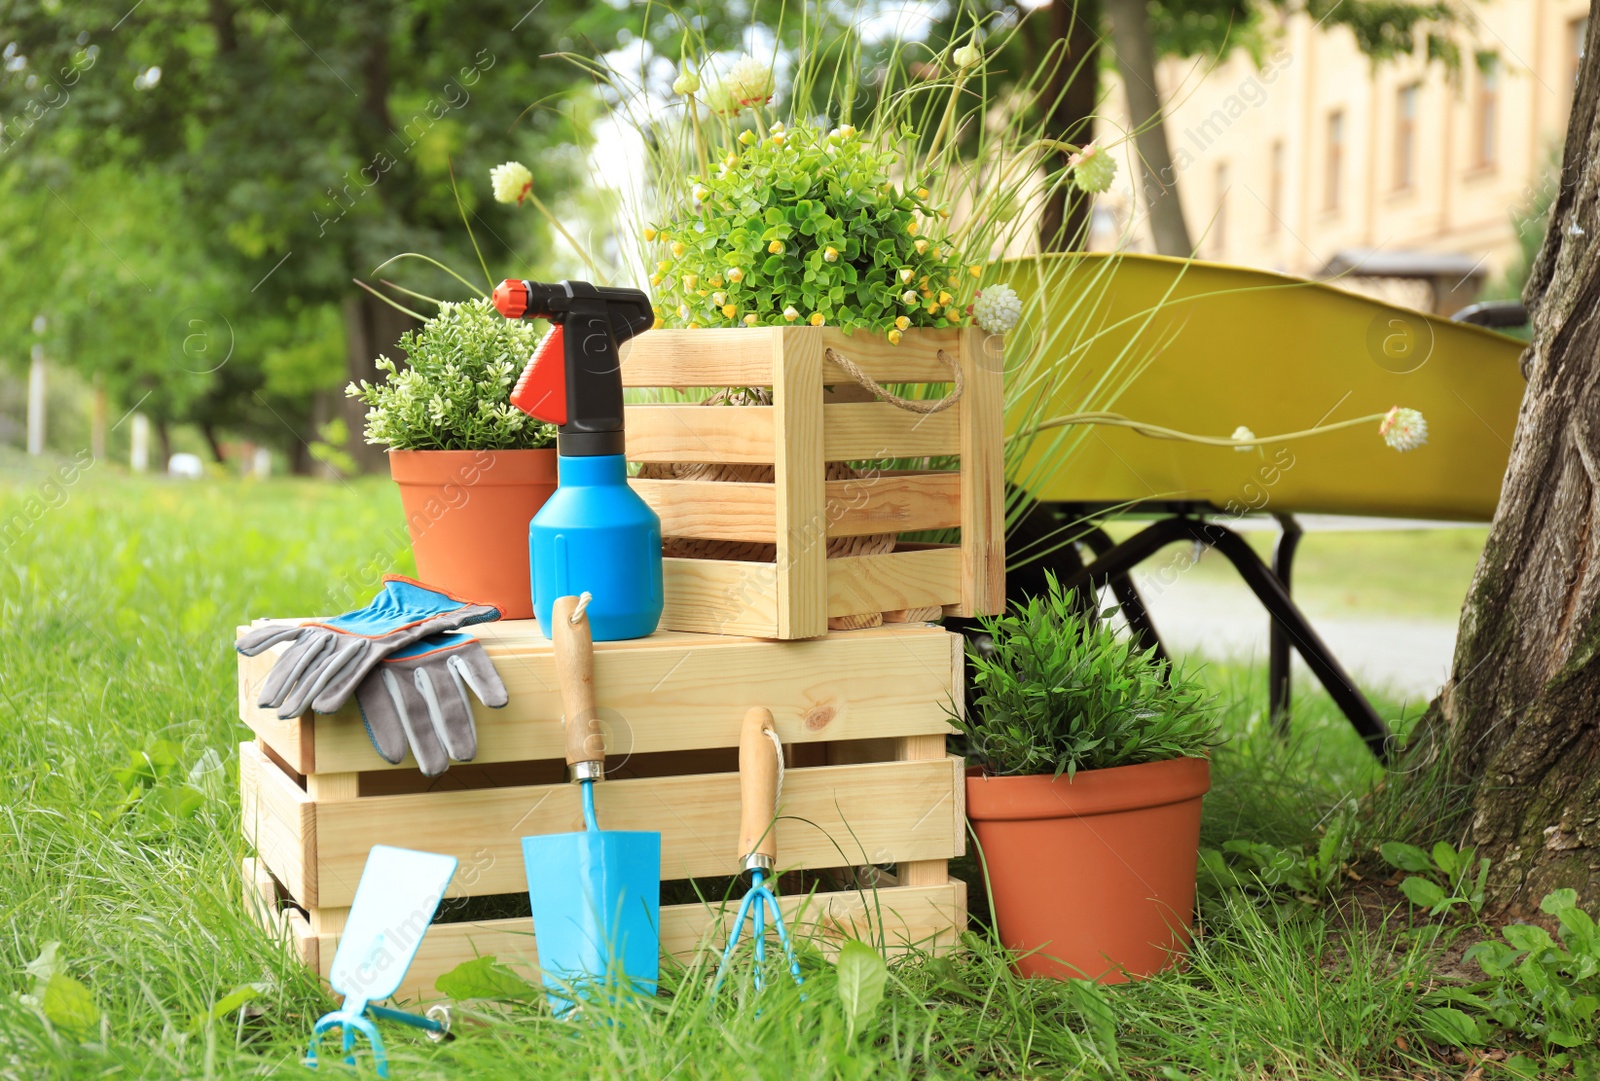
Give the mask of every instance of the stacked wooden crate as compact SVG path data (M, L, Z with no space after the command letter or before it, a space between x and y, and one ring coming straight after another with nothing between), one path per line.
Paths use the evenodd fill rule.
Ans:
M660 830L667 893L693 896L672 883L735 875L739 810L737 748L742 718L751 705L771 708L787 755L777 827L781 870L803 873L809 889L790 891L782 901L798 933L828 943L869 936L896 948L947 949L965 925L965 887L947 874L947 861L965 851L962 762L944 749L950 714L963 701L961 638L924 622L827 633L829 616L935 607L961 613L992 611L1000 604L999 370L972 332L934 333L905 352L817 330L774 329L643 335L624 362L630 385L772 387L771 407L643 406L629 409L629 456L642 461L765 461L775 466L771 485L656 480L639 485L673 536L762 538L776 545L777 561L668 560L666 628L647 639L596 644L595 685L608 745L608 779L595 792L599 817L606 828ZM393 767L375 754L357 710L283 720L254 704L277 653L239 660L239 713L256 738L240 746L247 900L264 924L288 937L305 961L326 977L369 848L389 844L456 855L461 861L438 923L430 928L399 995L416 1001L437 998L436 977L463 961L489 953L532 978L538 953L528 917L481 918L485 897L526 895L521 837L582 829L579 793L565 778L559 695L549 643L531 620L475 627L509 690L506 709L476 708L479 755L430 780L408 759ZM825 356L831 346L885 383L950 378L936 352L958 355L967 375L962 400L927 432L883 402L823 406L823 381L838 376ZM957 470L881 474L864 496L830 489L824 462L918 455L959 458ZM727 912L702 902L662 907L662 950L682 957L721 940ZM962 530L957 546L913 546L878 556L826 559L825 536L953 527Z

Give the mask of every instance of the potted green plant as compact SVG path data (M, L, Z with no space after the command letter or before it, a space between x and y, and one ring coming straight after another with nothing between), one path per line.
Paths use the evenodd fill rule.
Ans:
M408 359L405 368L383 355L375 363L386 375L381 383L350 383L346 393L368 405L364 434L369 443L388 446L392 476L399 485L419 577L428 583L474 601L499 605L508 618L532 618L527 523L556 489L555 427L537 422L509 404L509 392L538 341L531 325L502 318L486 298L459 303L441 302L438 313L398 342Z
M1046 593L979 622L988 639L968 647L972 691L964 714L953 720L968 744L967 811L982 850L1001 941L1018 952L1017 967L1025 975L1088 978L1110 983L1150 974L1169 964L1188 944L1194 904L1202 795L1210 788L1208 751L1220 738L1213 700L1196 680L1141 650L1104 619L1086 613L1052 576Z

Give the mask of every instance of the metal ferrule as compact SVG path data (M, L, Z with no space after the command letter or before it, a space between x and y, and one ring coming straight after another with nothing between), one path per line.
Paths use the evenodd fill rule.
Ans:
M570 780L574 783L603 780L605 766L603 762L595 761L578 762L570 767Z
M744 862L744 870L756 870L769 871L773 868L774 862L771 857L760 853L751 853L746 856Z

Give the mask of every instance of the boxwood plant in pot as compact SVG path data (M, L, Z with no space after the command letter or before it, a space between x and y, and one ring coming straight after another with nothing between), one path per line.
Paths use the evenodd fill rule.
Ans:
M440 304L438 314L399 340L409 362L403 367L384 355L375 364L385 375L383 382L351 384L346 393L366 403L366 441L388 447L392 475L399 485L420 579L461 597L501 606L508 618L532 618L527 523L556 488L555 429L534 420L509 404L508 393L538 341L533 326L502 318L486 298Z
M1085 613L1051 576L1046 594L1017 604L1005 615L980 620L989 640L968 646L971 692L966 711L953 722L967 739L967 808L988 874L999 933L1025 975L1080 977L1115 983L1163 969L1188 943L1193 912L1202 795L1209 789L1208 749L1219 740L1213 700L1194 679L1139 649L1104 618Z

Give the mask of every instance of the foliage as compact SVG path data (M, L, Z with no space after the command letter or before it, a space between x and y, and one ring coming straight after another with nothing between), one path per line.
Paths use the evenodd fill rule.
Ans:
M1475 849L1469 846L1458 851L1446 841L1440 841L1428 852L1416 846L1400 842L1387 842L1378 847L1381 857L1398 870L1411 872L1400 884L1400 889L1411 903L1429 910L1430 916L1439 916L1458 906L1464 906L1474 918L1481 917L1485 903L1485 889L1491 861L1485 857L1474 863Z
M509 403L511 389L539 340L531 323L503 318L488 299L479 298L460 303L444 302L420 330L405 333L398 345L407 354L408 366L403 370L385 355L375 365L388 376L383 383L355 382L346 387L346 394L367 404L365 440L399 450L496 450L541 448L554 444L555 426L538 423Z
M1210 920L1219 910L1219 904L1248 901L1257 902L1279 919L1291 918L1331 897L1340 884L1352 854L1356 821L1353 803L1341 804L1308 854L1304 846L1286 847L1241 837L1225 841L1220 849L1202 847L1198 867L1198 888L1202 906Z
M1025 599L1004 615L979 619L990 645L969 644L968 656L974 693L966 716L951 721L967 738L969 759L998 774L1073 776L1078 771L1204 755L1220 741L1214 701L1199 681L1154 659L1154 649L1140 651L1110 625L1110 610L1097 619L1082 612L1076 594L1063 591L1057 578L1047 572L1048 594Z
M962 325L971 277L958 267L953 249L921 236L928 222L949 214L930 203L929 189L903 190L891 180L899 155L865 140L852 126L826 132L805 122L788 129L779 121L765 137L741 133L743 148L719 151L720 165L707 176L692 176L697 212L662 225L656 240L659 261L651 282L658 287L665 324L684 326L782 325L800 320L887 333L915 326Z
M1512 1033L1564 1051L1562 1066L1569 1060L1579 1068L1579 1076L1600 1076L1600 1023L1600 938L1594 918L1579 907L1574 889L1560 889L1545 895L1539 908L1559 922L1557 937L1535 924L1512 923L1501 929L1502 940L1486 940L1468 948L1463 959L1477 964L1487 979L1468 988L1445 987L1428 993L1424 1001L1434 1004L1423 1017L1428 1031L1437 1041L1461 1048L1487 1045L1499 1032Z
M867 1025L876 1013L883 999L889 975L888 968L881 953L866 943L853 939L844 943L840 950L836 967L839 1002L844 1012L849 1039L854 1040L858 1031Z

